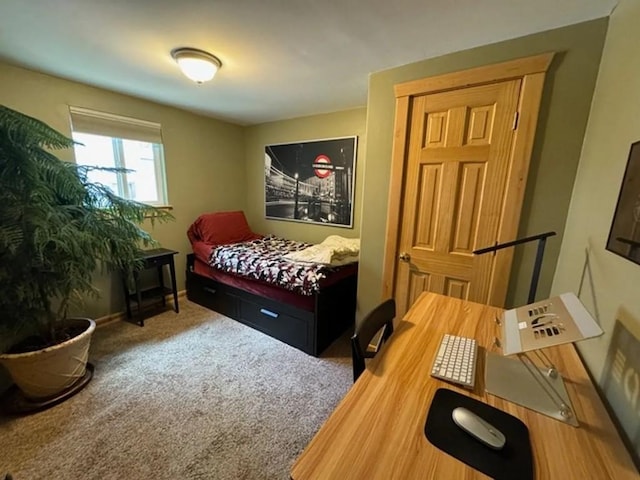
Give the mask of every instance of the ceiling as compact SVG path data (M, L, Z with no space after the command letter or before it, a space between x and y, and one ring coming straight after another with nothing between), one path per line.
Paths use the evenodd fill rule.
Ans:
M374 72L464 49L607 16L617 4L615 0L241 0L0 0L0 59L17 65L244 125L352 108L366 105L368 74ZM183 45L209 51L221 59L224 65L212 82L197 86L181 74L170 55L172 49Z

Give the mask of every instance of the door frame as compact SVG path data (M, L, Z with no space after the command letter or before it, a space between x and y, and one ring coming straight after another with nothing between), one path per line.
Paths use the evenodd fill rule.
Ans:
M517 129L515 130L510 161L512 170L507 180L506 193L503 209L504 224L500 225L495 243L513 240L517 231L527 178L545 77L555 54L550 52L542 54L397 84L394 87L396 102L394 128L383 267L383 297L394 297L396 267L402 211L402 192L404 187L406 164L408 158L409 132L412 97L517 79L522 80L518 108ZM510 266L513 254L512 249L504 249L497 252L493 275L494 286L490 304L503 306L509 281Z

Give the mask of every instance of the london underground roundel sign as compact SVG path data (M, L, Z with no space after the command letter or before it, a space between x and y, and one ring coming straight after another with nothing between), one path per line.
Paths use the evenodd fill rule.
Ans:
M317 156L314 162L314 172L317 177L322 179L328 177L332 172L331 160L327 155L322 154ZM321 164L326 164L329 168L325 169L323 168L319 168Z

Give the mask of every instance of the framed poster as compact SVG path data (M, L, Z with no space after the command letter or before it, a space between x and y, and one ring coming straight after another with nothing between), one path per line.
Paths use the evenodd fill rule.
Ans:
M353 208L357 136L335 138L265 146L265 218L353 228Z
M631 146L627 164L620 191L607 243L606 249L623 257L635 263L640 264L640 142L635 142Z

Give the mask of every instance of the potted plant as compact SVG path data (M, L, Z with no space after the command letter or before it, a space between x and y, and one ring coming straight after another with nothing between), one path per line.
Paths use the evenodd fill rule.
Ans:
M168 213L151 206L119 197L103 184L89 182L88 173L94 168L60 160L53 154L53 150L71 148L75 142L40 121L0 105L0 292L0 363L6 367L13 380L27 398L34 399L52 398L68 389L85 375L90 336L96 326L92 319L68 319L69 306L87 296L97 296L98 292L92 284L92 276L101 269L116 271L141 265L137 259L142 248L156 243L139 225L148 217L152 222L172 218ZM115 172L119 169L105 169Z

